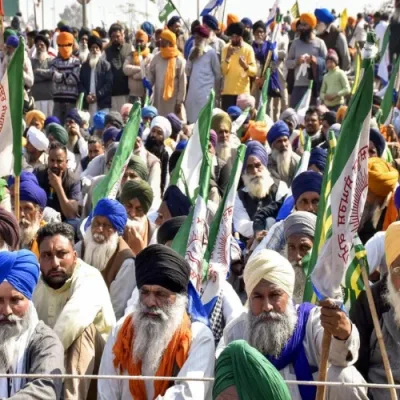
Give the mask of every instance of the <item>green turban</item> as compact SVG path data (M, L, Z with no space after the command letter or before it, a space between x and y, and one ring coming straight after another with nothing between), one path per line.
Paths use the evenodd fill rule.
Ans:
M258 400L263 399L286 400L291 400L289 389L277 369L267 360L265 356L252 347L245 340L238 340L229 344L219 357L216 364L215 379L213 390L213 400L226 389L231 386L235 386L240 400Z
M141 180L132 180L126 182L122 188L122 191L120 196L120 200L122 204L127 204L131 199L137 198L141 205L145 214L149 211L153 201L153 193L152 189L149 184L145 181Z
M4 31L4 35L3 33L4 38L4 42L6 42L7 41L8 37L13 36L17 36L18 38L18 35L16 31L10 28L6 28Z
M68 134L64 127L56 123L51 123L46 126L46 132L47 136L52 135L55 140L64 145L68 145Z
M127 168L128 168L134 171L142 180L146 181L148 180L148 176L149 174L147 166L140 156L134 155L132 155L129 160Z

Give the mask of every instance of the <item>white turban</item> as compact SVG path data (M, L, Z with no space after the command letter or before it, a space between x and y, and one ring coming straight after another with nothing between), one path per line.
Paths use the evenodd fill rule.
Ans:
M27 134L27 138L29 142L33 147L39 151L45 151L48 149L49 145L49 141L45 134L35 127L31 126L28 131Z
M169 138L172 132L172 128L170 123L168 119L164 117L160 116L157 116L152 120L150 128L156 127L160 128L163 131L164 135L164 139L165 139Z
M90 113L86 111L79 110L78 113L82 120L84 126L85 125L89 125L90 119Z
M263 249L250 258L244 270L244 275L243 275L247 296L249 297L259 282L263 279L276 285L282 289L291 297L293 294L295 278L294 269L288 260L275 251L267 249Z

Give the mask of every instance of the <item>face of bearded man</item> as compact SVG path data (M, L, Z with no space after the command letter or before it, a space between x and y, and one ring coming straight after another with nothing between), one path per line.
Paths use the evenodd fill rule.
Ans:
M79 58L81 62L82 63L83 63L87 60L89 53L88 44L84 42L81 42L79 45Z
M382 213L382 209L380 205L374 202L370 202L368 200L365 204L362 216L360 221L359 230L360 231L368 221L372 222L373 227L376 227L379 221L380 217Z
M191 52L189 57L190 61L193 61L200 57L204 54L204 49L207 42L207 39L201 38L197 35L195 35L195 38L193 50Z
M187 304L187 295L177 294L175 303L165 305L161 307L148 307L140 300L137 308L134 312L132 320L135 332L135 337L132 346L133 362L142 361L142 370L153 375L156 373L163 355L174 334L181 323Z
M19 225L20 227L20 244L22 248L27 248L36 236L37 233L40 228L41 217L39 212L38 212L36 217L33 221L29 221L26 217L21 217Z
M400 328L400 292L394 285L392 279L392 272L390 269L389 272L387 279L387 287L386 300L388 304L392 307L394 316L395 322L398 328Z
M246 171L242 176L243 181L245 186L248 190L249 194L254 198L261 199L268 195L271 188L274 182L268 170L263 166L262 171L260 176L248 174Z
M222 143L221 142L217 142L216 147L216 151L218 158L219 158L224 161L226 161L232 157L231 144L229 141L227 143L226 141Z
M164 150L164 138L160 138L154 135L150 134L147 139L145 145L146 150L147 150L154 155L160 159Z
M104 270L108 262L114 254L118 247L119 239L118 233L114 232L107 241L103 234L99 233L92 233L91 227L85 232L84 239L84 243L85 249L83 258L84 262L96 268L100 271Z
M283 181L284 181L288 180L290 171L291 164L292 150L291 145L290 145L285 149L286 150L280 151L274 147L271 152L271 156L276 163L277 165L277 170L280 177Z
M307 279L302 264L302 260L298 261L290 261L288 255L288 246L285 246L284 257L289 260L292 266L295 273L295 282L293 294L293 299L297 305L303 302L304 291Z
M89 64L91 69L95 69L99 60L101 56L101 53L94 53L90 52L88 56L88 58Z

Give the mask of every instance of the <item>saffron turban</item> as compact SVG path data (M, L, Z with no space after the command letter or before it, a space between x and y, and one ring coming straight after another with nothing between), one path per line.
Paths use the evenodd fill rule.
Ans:
M186 293L188 287L190 272L190 267L187 261L175 251L166 246L158 244L153 244L144 249L137 255L135 263L135 270L137 286L139 290L143 285L157 285L165 288L175 293Z
M231 26L230 25L234 23L238 23L240 22L239 19L236 15L230 13L230 14L227 15L227 27Z
M315 29L317 22L316 18L313 14L309 13L304 13L300 15L300 21L301 23L305 23L311 27L311 29Z
M320 194L322 183L323 178L321 174L317 172L313 171L305 171L297 176L292 183L292 192L295 202L296 203L299 198L303 193L308 192L314 192Z
M123 233L127 222L127 214L125 208L121 203L116 200L104 198L99 200L96 206L93 211L93 217L100 216L108 218L113 227L118 233L121 237Z
M30 126L34 120L38 121L40 125L39 129L41 129L43 128L46 117L45 116L41 111L37 110L34 110L27 112L25 116L25 119L27 126Z
M60 32L57 37L57 45L73 44L74 42L74 37L71 33L64 31L65 32Z
M12 251L16 250L18 246L20 241L20 237L19 224L14 215L8 211L0 207L0 237L2 238Z
M49 141L45 134L34 126L31 126L28 130L27 135L27 139L32 146L39 151L43 152L47 150L49 146Z
M340 106L336 113L336 118L337 122L341 123L343 120L347 112L348 107L343 105L344 106Z
M120 129L117 128L113 126L112 126L108 128L103 132L103 143L105 144L109 142L110 141L116 142L117 140L117 138L120 133Z
M152 120L150 128L151 130L154 126L159 128L163 131L164 139L165 139L169 138L172 132L172 129L171 124L168 119L162 116L157 116Z
M291 298L293 294L295 277L293 268L288 260L275 251L267 249L264 249L250 257L244 271L243 275L247 296L250 297L254 289L259 283L261 280L265 280L278 286L286 292Z
M248 108L253 109L255 108L255 98L252 96L248 94L239 94L236 101L236 105L243 111Z
M209 28L214 31L217 31L218 29L218 21L216 17L210 14L203 16L203 24L207 26Z
M315 148L311 150L309 162L309 167L313 165L317 167L319 171L324 172L325 166L326 166L327 156L328 153L326 149L323 149L319 147L315 147Z
M327 25L331 24L335 19L335 18L329 10L325 8L317 8L314 13L317 20L322 22L326 24Z
M27 299L32 300L32 295L38 281L39 275L39 265L36 256L31 251L23 249L18 251L10 252L0 252L0 283L6 281L14 287L19 292L24 295Z
M44 128L45 128L51 123L55 123L61 125L61 123L59 119L55 116L50 116L46 118L44 122Z
M21 180L20 185L20 200L29 202L33 203L37 205L42 209L46 208L47 202L47 195L45 191L38 184L32 180Z
M268 133L267 138L269 145L273 145L274 141L281 137L285 137L284 136L288 137L290 136L290 132L288 126L284 121L280 120L273 124Z
M174 185L170 185L167 189L164 194L163 200L166 204L172 217L181 216L183 215L188 216L191 205L190 201L186 195L184 195L178 187Z
M267 136L268 130L266 123L263 121L250 121L247 130L245 134L241 139L241 142L244 143L250 140L260 142L260 143L265 144L267 140Z
M385 236L385 251L386 263L389 268L394 262L400 254L400 249L398 245L399 238L400 234L400 221L391 223L386 231Z
M169 241L173 240L186 219L186 216L177 216L179 217L174 217L164 222L159 228L157 232L157 243L164 245Z
M237 340L232 342L226 347L217 360L216 364L215 377L212 396L214 400L226 389L235 385L239 400L271 399L276 400L290 400L291 396L288 388L278 370L268 361L266 357L244 340Z
M102 111L99 111L95 113L93 117L93 125L94 129L99 130L100 130L104 129L105 125L105 118L106 114Z
M229 118L229 114L223 111L221 112L216 114L212 117L211 124L211 129L212 129L217 133L219 132L222 126L226 126L229 131L231 131L232 126L232 122L230 116Z
M161 34L160 37L165 40L169 42L172 46L176 46L176 35L172 31L168 29L164 29Z
M135 198L138 200L145 214L149 211L150 208L153 201L153 191L149 184L145 181L141 180L130 180L123 185L122 190L120 197L120 201L125 205L130 201Z
M49 138L50 134L55 140L64 145L68 145L68 134L64 127L56 123L50 123L46 128L46 133Z
M295 129L297 127L299 123L298 118L296 111L292 108L289 108L287 109L281 113L280 118L280 120L285 121L290 121L294 124L293 125Z
M317 216L312 213L304 211L297 211L289 215L284 222L284 233L286 241L287 241L289 237L295 234L299 234L306 235L314 239L316 223Z
M267 167L268 161L268 156L267 152L265 148L260 142L256 141L251 141L247 143L247 146L243 164L243 169L245 169L247 165L248 157L253 156L257 157L264 166Z
M147 181L148 179L149 172L147 166L140 156L135 155L131 155L127 168L128 168L134 171L142 180Z
M153 118L157 116L158 116L158 110L153 106L146 106L148 107L144 107L141 112L141 117L144 118Z
M136 32L135 37L136 40L141 40L145 43L147 44L149 39L149 37L147 33L144 30L140 29Z
M105 126L110 125L111 125L119 129L122 129L124 124L121 116L120 113L119 113L115 111L111 111L110 113L106 114L105 119Z
M370 191L378 196L385 197L395 189L399 178L397 170L393 168L390 164L386 162L382 159L377 157L373 157L368 159L368 188Z
M381 157L385 149L386 142L383 136L379 131L379 130L375 128L371 128L370 131L370 139L376 148L377 150L378 157Z

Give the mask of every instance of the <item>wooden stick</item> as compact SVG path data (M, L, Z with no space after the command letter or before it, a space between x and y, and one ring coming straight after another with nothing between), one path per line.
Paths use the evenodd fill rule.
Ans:
M324 330L322 342L321 356L319 368L319 372L318 381L326 382L327 378L328 364L330 347L332 338L331 334ZM326 392L326 386L317 386L316 400L324 400Z
M16 176L15 178L14 189L14 210L15 216L18 222L20 219L20 176Z
M385 371L387 377L388 383L393 385L394 383L392 372L385 345L383 338L382 332L378 318L376 308L369 283L368 274L366 264L361 258L360 260L362 276L364 284L368 302L373 322L376 335L381 353ZM397 400L397 396L395 388L390 388L391 400ZM387 278L390 279L390 276Z
M169 0L172 5L174 6L175 10L178 14L182 20L184 24L189 32L191 31L190 28L185 20L182 16L178 8L177 8L172 0Z

